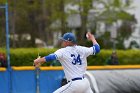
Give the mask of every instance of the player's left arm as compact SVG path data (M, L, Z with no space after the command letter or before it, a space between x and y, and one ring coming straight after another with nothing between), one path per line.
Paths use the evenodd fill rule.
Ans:
M47 56L43 56L45 57L35 59L34 61L34 65L37 66L38 64L42 64L46 62L52 61L57 59L57 56L54 54L50 54Z

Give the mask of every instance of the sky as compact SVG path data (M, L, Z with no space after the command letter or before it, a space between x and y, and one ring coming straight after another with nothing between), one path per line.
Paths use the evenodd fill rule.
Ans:
M136 6L136 8L134 12L136 15L137 20L138 18L138 24L140 27L140 0L134 0L134 6Z
M130 13L135 14L135 16L138 22L138 26L140 26L140 0L133 0L133 2L132 6L136 7L135 8L131 10L129 10Z
M138 23L137 22L136 28L138 28L134 30L136 31L132 34L132 38L131 36L128 40L127 39L125 43L126 47L128 47L131 41L136 41L139 45L140 47L140 0L133 0L133 2L132 6L136 8L133 9L128 11L129 13L134 14L136 18Z

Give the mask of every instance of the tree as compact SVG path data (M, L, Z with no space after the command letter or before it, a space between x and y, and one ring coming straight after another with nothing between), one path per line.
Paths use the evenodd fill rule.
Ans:
M65 5L65 3L69 0L51 0L51 3L50 0L24 0L20 1L16 0L13 0L13 3L11 0L10 5L10 14L13 14L11 15L10 16L10 20L11 22L10 27L12 30L11 34L12 36L16 36L17 35L19 37L16 37L17 39L12 38L11 40L12 42L12 46L17 47L36 47L35 44L35 39L38 38L44 41L48 45L52 45L53 39L53 30L51 27L54 22L58 20L60 21L60 27L56 30L60 31L60 29L62 33L65 33L66 31L66 20L65 22L66 17L64 9ZM26 40L25 38L22 37L26 34L27 35L29 34L31 39L30 40Z
M0 5L3 4L7 3L6 2L6 0L0 0Z
M104 1L106 0L102 0L98 1L103 5L103 10L101 11L103 11L98 17L97 15L97 19L96 17L97 21L101 21L105 23L106 26L110 25L111 27L114 24L118 25L117 26L117 35L118 35L116 39L118 43L117 46L117 48L122 48L120 49L124 48L124 44L123 46L124 42L123 44L124 40L125 40L131 36L131 34L134 30L133 31L132 26L136 23L136 19L135 19L134 15L132 15L126 12L126 10L130 9L131 7L132 0L128 0L125 2L122 0L110 0ZM118 20L121 21L121 26L118 22ZM103 34L102 37L106 37L104 35L106 34ZM108 48L110 48L109 45ZM111 41L110 42L111 44Z
M83 42L84 39L85 41L85 34L87 31L87 26L88 22L87 24L88 20L87 22L88 18L89 11L92 7L92 0L81 0L80 3L80 11L81 23L80 32L81 34L79 35L79 32L78 32L77 36L78 34L79 36L78 38L80 44L84 43Z
M24 0L20 1L16 0L16 4L15 2L10 2L10 12L14 14L14 15L12 15L10 15L11 19L10 17L11 22L14 22L14 24L10 24L11 26L9 27L14 28L13 30L14 34L16 34L18 36L17 39L15 46L16 47L33 47L37 46L35 44L35 38L38 37L38 17L40 14L40 9L39 5L40 3L39 1L29 0ZM28 40L22 36L26 34L26 35L29 34L31 39L29 40ZM14 16L13 18L15 19L12 19L12 16L13 16ZM16 15L15 16L15 11L16 11ZM13 34L12 32L11 34Z
M54 31L60 31L62 34L68 31L69 31L67 27L67 20L68 16L73 14L75 13L80 15L81 22L81 26L76 29L79 31L76 31L77 38L79 43L81 44L85 44L86 40L85 38L85 34L87 30L87 27L90 23L90 28L93 33L96 34L98 29L98 22L102 22L106 25L108 25L112 26L113 23L118 24L118 20L122 20L122 24L127 23L129 24L125 25L122 25L117 28L118 32L119 33L123 33L121 32L124 27L129 26L130 26L135 23L134 21L135 17L124 11L130 7L130 4L132 0L127 0L127 2L123 4L121 0L50 0L39 0L14 0L10 1L10 2L10 14L9 12L10 18L10 23L11 21L10 28L12 29L11 34L15 34L15 39L12 39L15 44L15 46L13 42L12 44L16 47L36 47L35 43L35 39L37 38L43 41L48 45L52 45L53 39L52 40ZM65 10L66 6L71 4L76 5L80 8L75 11L72 11L68 13ZM109 32L108 34L107 30L101 37L108 37ZM29 35L31 40L27 40L27 38L24 38L24 35ZM122 40L126 39L125 37L129 37L131 33L130 32L127 36L123 36L124 37ZM94 11L93 15L90 14L91 11ZM98 7L98 5L102 5L102 8ZM119 38L120 37L122 37L122 34L120 34ZM89 20L89 14L91 18ZM107 44L104 41L103 44ZM128 23L131 22L131 24ZM52 25L56 24L55 25L55 26ZM18 37L16 37L17 34ZM107 15L110 14L112 15ZM128 31L131 32L133 31Z
M1 8L0 9L0 47L5 47L6 45L6 34L5 31L6 33L5 26L5 10ZM0 5L2 5L3 6L5 2L4 1L0 1Z

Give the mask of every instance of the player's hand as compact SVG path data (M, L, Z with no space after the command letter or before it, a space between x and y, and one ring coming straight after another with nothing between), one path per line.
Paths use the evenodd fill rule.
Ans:
M90 33L92 32L87 32L86 36L88 40L92 41L94 43L92 44L97 44L97 42L93 34Z
M33 64L36 68L41 66L42 62L40 62L41 57L39 56L38 58L34 60L34 64Z
M95 35L91 34L91 32L88 32L87 31L86 36L88 40L92 40L96 38L93 36Z

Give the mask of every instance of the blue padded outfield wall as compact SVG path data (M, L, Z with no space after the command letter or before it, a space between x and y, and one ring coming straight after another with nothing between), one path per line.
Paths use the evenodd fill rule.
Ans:
M52 93L61 86L61 81L64 76L64 72L63 72L62 68L52 67L45 67L45 69L41 68L41 70L38 70L33 67L19 67L13 68L12 66L12 69L4 69L0 68L0 93ZM115 93L124 93L140 93L140 66L91 66L93 67L88 67L88 72L86 72L87 77L90 82L92 89L94 92L95 93L110 93L108 92Z
M0 71L0 93L36 93L37 89L37 84L39 84L39 93L51 93L61 86L61 81L64 76L64 74L62 70L58 70L56 71L52 70L44 71L46 70L42 71L39 71L39 79L37 79L37 75L36 70L12 70L11 73L11 77L10 79L12 80L7 80L9 79L8 76L8 72L7 70L5 71ZM9 84L11 84L11 89L10 91ZM12 83L7 83L10 82Z
M61 81L64 76L64 74L62 70L58 70L56 71L52 70L50 71L42 71L40 72L39 83L40 89L40 93L53 93L53 91L54 91L60 87L61 85Z
M9 82L8 77L8 71L0 71L0 93L9 93L8 84L8 80Z
M12 84L12 93L36 93L36 82L35 71L27 71L29 70L25 71L15 71L13 70L11 75L12 77L11 76Z

